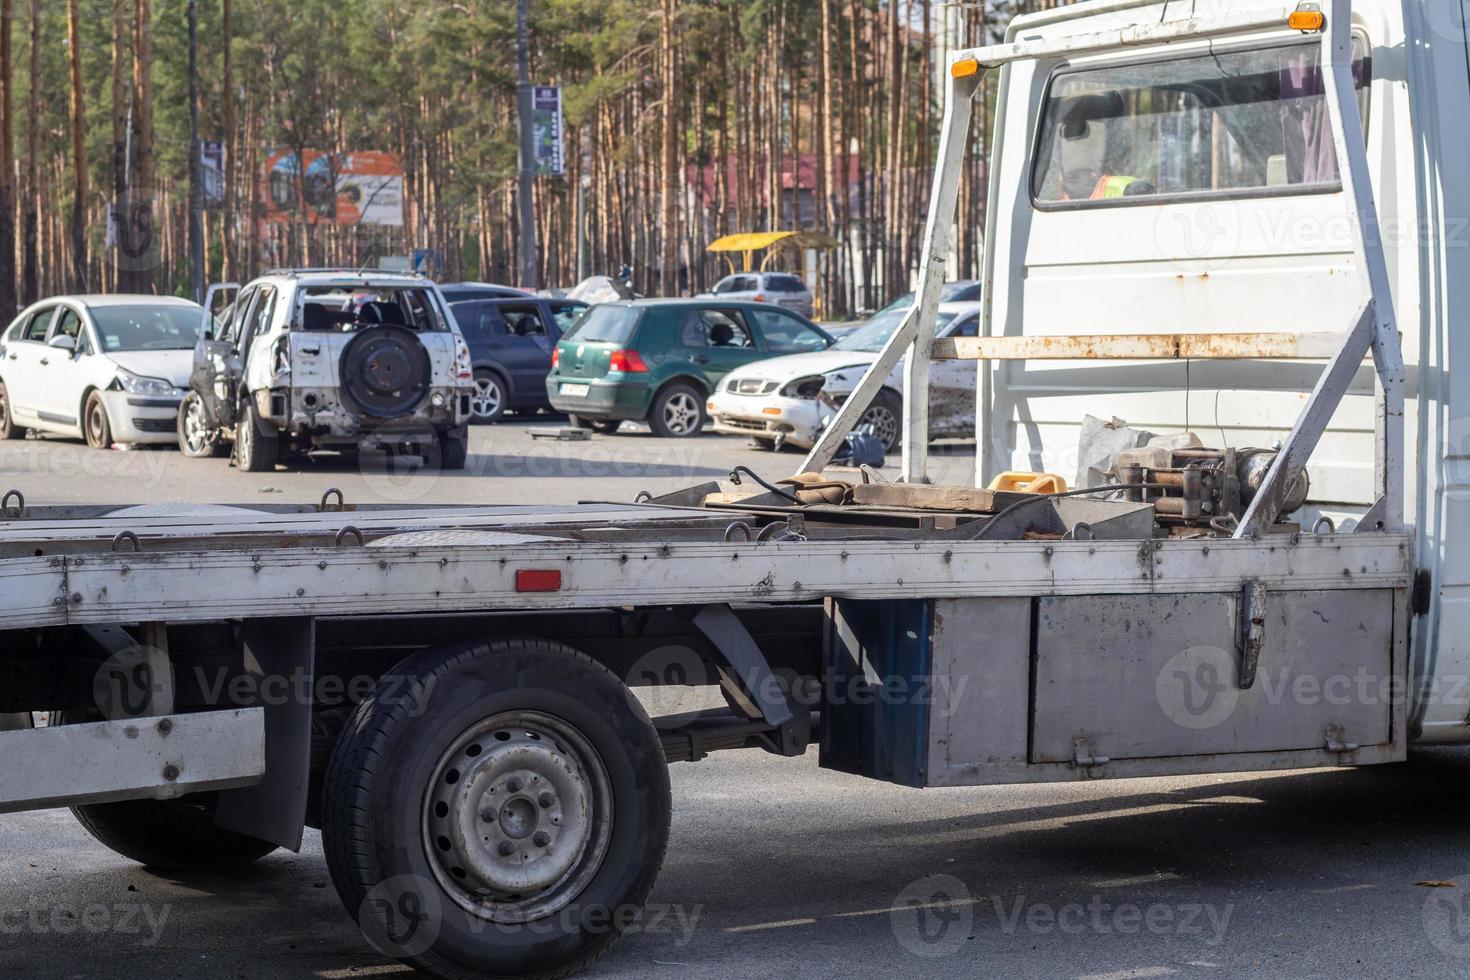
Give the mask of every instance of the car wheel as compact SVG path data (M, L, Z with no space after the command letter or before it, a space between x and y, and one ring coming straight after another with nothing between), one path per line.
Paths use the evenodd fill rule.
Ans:
M469 440L467 427L462 426L455 429L447 430L439 437L440 455L440 467L444 470L463 470L467 462Z
M655 435L665 438L686 438L700 435L705 422L704 396L690 385L674 384L661 391L655 400L649 416L649 424Z
M273 470L279 459L279 442L275 436L268 436L260 434L256 409L251 400L246 397L236 428L235 449L236 467L242 472L263 472Z
M382 952L440 978L563 977L604 953L619 938L648 897L664 857L670 827L671 791L660 738L639 703L611 671L575 650L546 641L519 639L493 642L456 642L422 651L389 672L358 708L336 743L323 791L323 845L332 882L368 939Z
M218 432L209 426L202 401L197 393L190 391L180 404L176 425L178 448L183 455L190 458L204 458L218 455L222 444Z
M11 412L8 391L3 382L0 382L0 440L21 439L25 437L27 430L14 422Z
M83 429L86 442L89 447L96 449L109 449L112 444L112 434L105 406L99 392L94 391L88 396L84 410Z
M491 424L499 421L506 411L507 393L504 381L496 372L481 368L474 373L473 391L470 404L472 421L478 424Z
M881 391L857 423L857 428L870 427L877 438L882 442L885 453L892 453L901 443L902 414L902 404L898 397L887 391Z

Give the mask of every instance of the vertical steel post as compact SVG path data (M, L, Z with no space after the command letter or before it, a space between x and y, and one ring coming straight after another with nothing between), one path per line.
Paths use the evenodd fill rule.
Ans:
M1377 446L1375 475L1385 530L1400 530L1404 525L1404 457L1405 453L1404 406L1405 370L1378 211L1372 185L1353 71L1353 32L1350 0L1333 0L1324 47L1324 80L1331 79L1328 102L1342 179L1355 234L1354 247L1359 267L1368 278L1371 299L1377 311L1373 349L1378 378Z
M517 52L517 100L519 127L520 164L518 196L520 251L520 284L524 289L538 290L536 227L534 211L534 187L536 175L533 88L530 78L530 45L529 0L518 0L516 48Z
M920 286L914 305L803 462L800 472L819 472L829 464L900 360L907 354L903 433L903 474L908 482L925 482L928 456L928 370L938 308L952 235L963 159L967 150L973 100L981 76L977 74L962 78L950 77L942 131L921 256Z
M188 243L191 297L196 303L203 303L205 287L205 252L202 222L203 198L201 148L199 129L197 8L197 0L189 0L187 7L189 128L190 128L188 202Z
M1350 387L1353 374L1369 348L1373 354L1378 376L1376 468L1378 501L1374 508L1375 524L1386 530L1400 531L1404 525L1404 367L1379 217L1372 186L1353 70L1353 32L1350 0L1333 0L1323 43L1322 74L1341 180L1353 231L1356 264L1368 281L1362 322L1344 336L1344 346L1323 376L1234 536L1241 538L1266 532L1279 515L1280 503L1313 452L1331 416Z

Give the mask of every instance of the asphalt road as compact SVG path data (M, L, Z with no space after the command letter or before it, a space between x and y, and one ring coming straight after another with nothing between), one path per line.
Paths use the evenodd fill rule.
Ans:
M799 468L804 454L790 450L779 453L756 449L746 439L708 435L683 441L652 437L646 426L629 424L616 436L593 435L588 442L561 442L548 438L566 426L559 418L539 415L471 429L470 455L464 471L420 471L415 467L384 467L381 458L320 454L265 473L239 473L224 459L186 459L169 446L109 451L90 450L77 440L48 436L0 443L0 493L15 487L32 503L146 503L172 501L228 503L316 503L327 486L341 488L350 503L571 503L590 500L628 502L642 489L658 494L728 477L734 465L746 465L768 479L790 476ZM940 481L973 483L974 445L936 446L932 471ZM897 456L888 471L896 474Z
M826 772L815 761L733 753L673 767L674 823L670 851L644 923L586 975L598 977L1061 977L1085 980L1180 977L1470 976L1470 858L1464 814L1470 810L1470 752L1435 750L1394 767L919 792ZM63 810L0 817L0 973L19 978L345 978L402 975L407 971L369 949L336 899L314 833L299 855L279 852L247 871L177 877L151 875L98 845ZM19 487L33 503L189 500L311 502L330 484L359 502L408 493L421 502L628 500L640 488L658 492L725 475L738 462L771 477L785 475L800 461L713 438L670 444L636 433L577 444L535 442L515 421L475 433L470 473L384 486L351 462L324 460L264 475L235 473L223 460L191 461L163 451L95 453L59 439L0 445L0 485ZM964 481L972 461L963 448L940 463Z

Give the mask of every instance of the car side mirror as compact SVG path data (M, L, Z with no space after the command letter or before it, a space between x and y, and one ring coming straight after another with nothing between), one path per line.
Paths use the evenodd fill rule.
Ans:
M51 347L69 352L75 352L76 348L76 338L65 334L60 334L51 338L47 345Z

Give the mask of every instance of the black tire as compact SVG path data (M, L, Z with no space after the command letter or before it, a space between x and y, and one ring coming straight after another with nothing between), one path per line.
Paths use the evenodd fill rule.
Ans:
M105 405L99 392L93 391L87 397L83 413L83 433L88 447L96 449L110 449L112 445L112 436L110 424Z
M496 371L484 368L474 370L474 381L475 391L471 398L471 421L476 424L495 424L503 418L508 402L509 388L503 377Z
M247 396L243 401L236 426L235 445L235 457L237 469L242 472L267 472L273 470L279 460L279 438L275 435L265 435L261 433L253 400Z
M443 432L439 437L440 458L439 462L442 470L463 470L466 466L468 455L468 444L469 438L467 425Z
M219 432L209 428L203 413L201 400L196 392L190 391L181 402L176 421L176 438L179 451L185 456L191 458L207 458L220 455L223 445Z
M869 408L858 422L857 427L872 425L876 434L883 443L885 453L892 453L901 445L903 413L902 401L898 396L887 390L881 390Z
M524 639L493 642L459 642L425 650L396 667L358 707L336 745L323 788L323 840L329 871L343 901L377 949L433 976L458 980L496 977L559 978L582 968L614 945L648 897L663 860L670 826L671 788L660 740L640 704L610 671L579 652L558 644ZM546 886L503 891L501 876L542 875ZM521 777L538 773L539 792ZM500 809L486 803L498 788Z
M706 397L704 393L688 384L675 383L667 386L658 393L649 412L648 421L654 434L662 438L690 438L701 434L707 418L705 408Z
M571 413L568 417L568 423L571 428L585 429L602 434L614 434L619 431L623 423L623 420L603 419L593 419Z
M0 382L0 440L24 439L27 432L25 428L15 423L10 408L10 402L7 389L3 382Z
M72 813L87 832L109 849L149 868L164 871L193 871L236 867L252 863L276 851L276 845L218 827L213 822L213 794L202 794L175 801L138 800L74 807Z

